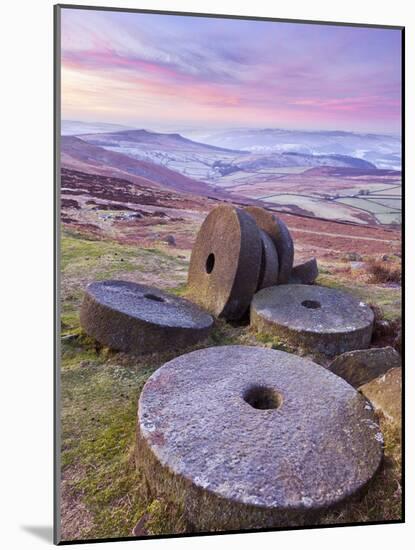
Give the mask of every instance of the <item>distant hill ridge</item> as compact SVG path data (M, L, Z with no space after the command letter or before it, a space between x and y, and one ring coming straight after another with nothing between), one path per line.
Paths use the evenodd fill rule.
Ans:
M312 159L318 162L324 162L324 160L327 160L327 165L330 165L330 162L340 163L349 167L372 169L377 169L375 165L368 161L359 158L346 155L337 154L319 155L312 155L294 152L285 152L281 155L287 155L294 156L297 158L303 158L309 161L311 159Z
M110 142L114 140L114 146L118 142L126 141L129 142L156 145L169 149L173 148L177 148L181 149L186 148L186 150L193 149L199 151L216 151L229 152L243 154L243 152L238 150L220 147L199 142L186 138L178 133L160 133L143 129L135 129L133 130L124 130L112 132L106 132L95 134L82 134L82 139L98 145L105 143L105 146L110 146Z
M128 179L128 175L132 177L131 181L145 185L173 190L184 193L191 193L200 195L215 194L209 186L202 182L193 179L159 164L142 160L138 160L122 153L111 151L85 141L75 136L61 136L61 167L92 173L98 173L103 175ZM227 194L218 191L218 195Z

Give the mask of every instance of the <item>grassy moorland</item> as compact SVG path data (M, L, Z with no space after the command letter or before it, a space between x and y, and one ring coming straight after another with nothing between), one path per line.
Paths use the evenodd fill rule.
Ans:
M79 233L64 230L62 236L62 265L61 304L62 335L61 390L62 540L129 536L140 518L144 535L184 532L186 527L179 503L168 502L150 492L145 481L135 467L134 452L137 400L147 378L175 354L159 353L143 357L134 357L102 347L85 335L80 328L78 314L84 286L90 281L108 278L120 278L168 288L179 295L184 292L189 251L156 244L149 249L104 239L95 240ZM401 513L400 430L380 417L385 439L385 461L364 496L327 515L321 523L360 522L399 519ZM398 285L370 282L374 277L364 269L355 271L346 259L322 260L319 283L344 289L377 306L384 318L397 321L400 314L400 289ZM206 345L242 344L287 349L283 343L263 335L255 335L247 325L237 326L218 321Z

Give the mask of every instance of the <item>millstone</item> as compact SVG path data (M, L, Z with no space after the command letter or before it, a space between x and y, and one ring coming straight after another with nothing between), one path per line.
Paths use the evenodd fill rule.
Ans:
M260 234L262 242L262 258L257 290L278 284L279 265L278 254L272 240L266 232L260 229Z
M235 320L241 318L246 311L257 288L261 261L262 249L260 233L252 217L241 209L226 205L220 205L211 211L202 224L193 247L190 262L188 278L188 294L191 299L214 314L226 319Z
M178 349L194 344L208 336L213 323L213 318L194 304L182 298L167 293L152 287L125 281L103 281L91 283L87 288L81 308L80 317L81 325L87 333L101 343L114 349L137 354L157 352Z
M290 284L313 284L319 274L317 262L316 258L312 258L304 262L293 266L293 268L289 280Z
M271 287L260 291L254 297L251 304L251 323L258 331L277 335L293 345L320 352L330 355L335 355L351 350L368 348L371 340L374 317L373 311L365 304L349 294L338 290L318 286L300 285L294 284Z
M275 215L259 207L251 206L244 208L255 220L259 228L266 232L272 238L278 254L279 264L279 284L283 284L287 283L293 266L294 252L294 247L292 238L288 229L285 223Z
M311 361L281 351L245 346L224 346L199 350L176 358L158 369L145 384L139 402L136 456L137 466L146 476L151 489L157 494L163 494L174 502L183 504L186 520L199 532L311 524L329 507L336 505L362 488L374 476L382 457L382 435L375 420L373 410L364 397L342 379Z

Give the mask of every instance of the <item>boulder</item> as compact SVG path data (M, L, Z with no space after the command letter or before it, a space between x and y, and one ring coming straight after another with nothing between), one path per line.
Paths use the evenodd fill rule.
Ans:
M375 348L360 350L355 350L344 353L335 358L333 362L330 364L329 369L335 374L343 378L353 386L357 388L386 373L392 368L396 368L401 366L401 359L399 353L391 347Z
M174 236L170 234L168 236L167 234L163 240L169 245L172 246L176 246L176 240Z
M402 368L393 368L383 375L360 387L359 390L372 404L375 410L382 413L388 420L396 424L401 424L402 418Z
M292 270L289 281L292 284L313 284L318 276L319 272L316 258L313 257L309 260L305 262L295 265Z

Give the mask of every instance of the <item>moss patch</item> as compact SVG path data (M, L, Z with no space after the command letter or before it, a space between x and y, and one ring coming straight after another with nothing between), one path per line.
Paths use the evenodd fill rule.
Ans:
M320 285L338 289L351 293L365 302L375 304L383 310L385 319L394 320L401 317L401 289L383 285L369 284L354 280L349 277L340 277L338 273L334 275L326 273L320 273L316 283Z

